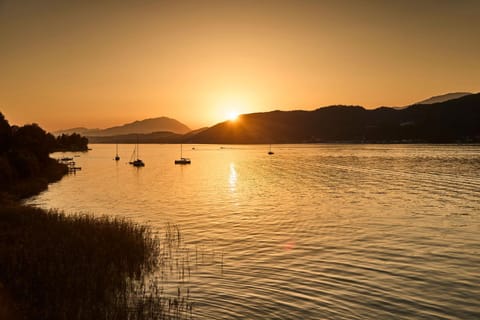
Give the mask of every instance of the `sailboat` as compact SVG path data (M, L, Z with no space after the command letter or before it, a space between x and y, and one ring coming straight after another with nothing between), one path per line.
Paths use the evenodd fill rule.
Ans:
M268 153L269 155L273 155L274 153L271 149L271 143L270 146Z
M131 164L136 167L141 167L145 166L144 162L138 158L139 149L138 144L138 137L137 139L137 143L131 157L129 164ZM136 158L135 159L135 160L132 159Z
M120 159L119 155L118 154L118 142L116 145L116 155L114 159L117 161L121 160Z
M183 155L183 146L184 145L180 144L180 159L175 160L174 163L177 164L183 164L181 165L187 164L191 164L191 160L188 158L184 158Z

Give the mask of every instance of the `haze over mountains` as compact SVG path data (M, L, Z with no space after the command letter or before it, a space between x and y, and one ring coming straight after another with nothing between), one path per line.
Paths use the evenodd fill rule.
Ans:
M91 143L135 143L137 140L142 143L209 143L232 144L279 143L351 142L380 143L417 143L422 142L431 143L480 142L480 94L453 93L430 98L419 103L400 109L387 107L383 107L372 110L357 106L333 106L323 107L313 111L275 111L242 115L235 121L226 121L207 128L191 131L185 126L175 126L175 131L166 129L160 131L157 126L150 127L140 125L154 123L154 119L144 120L121 126L98 131L101 135L91 131L87 134ZM169 118L171 124L179 122Z
M434 96L416 103L414 104L430 104L448 101L449 100L460 98L467 95L471 95L473 93L467 92L457 92L453 93L449 93L441 95Z
M154 118L142 120L118 126L102 129L75 128L53 132L57 135L64 133L69 134L75 132L89 137L94 136L98 137L123 135L132 134L147 134L155 132L169 132L179 134L186 134L192 130L177 120L166 117L157 117L159 118Z

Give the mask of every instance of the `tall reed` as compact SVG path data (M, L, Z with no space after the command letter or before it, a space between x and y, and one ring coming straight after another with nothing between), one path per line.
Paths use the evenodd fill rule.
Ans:
M46 211L36 208L13 205L0 208L0 279L16 303L19 314L27 319L179 319L192 317L192 307L188 300L189 294L184 295L179 288L177 297L165 298L160 279L150 276L154 274L163 274L157 270L171 269L171 257L181 238L177 227L166 227L166 236L161 239L148 228L122 219L81 215L68 216L57 211Z

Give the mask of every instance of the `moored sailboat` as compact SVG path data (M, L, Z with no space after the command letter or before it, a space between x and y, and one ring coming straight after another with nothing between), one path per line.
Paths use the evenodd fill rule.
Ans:
M136 167L141 167L145 166L144 162L140 159L139 160L138 153L139 155L138 137L137 139L137 143L131 157L129 164L130 164Z
M116 145L116 155L114 159L116 160L114 161L119 161L120 159L119 155L118 154L118 142Z
M270 146L268 153L269 155L273 155L274 153L271 149L271 143Z
M174 163L177 164L191 164L191 160L188 158L183 157L183 146L184 145L180 144L180 159L175 160Z

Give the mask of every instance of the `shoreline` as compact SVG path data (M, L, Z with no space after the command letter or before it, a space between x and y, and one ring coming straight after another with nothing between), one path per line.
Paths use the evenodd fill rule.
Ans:
M188 301L176 302L161 295L161 283L147 284L157 289L147 294L140 289L146 286L146 276L158 268L161 262L161 248L159 240L149 227L124 219L104 216L96 217L89 215L67 215L61 211L41 209L22 204L22 200L46 190L50 183L58 181L68 173L64 165L52 159L52 167L47 171L54 174L17 181L6 190L0 193L0 268L0 318L7 320L38 318L47 319L64 319L63 314L69 319L88 319L102 318L112 314L121 319L152 319L188 318L192 308ZM176 303L177 310L165 309L168 304Z

